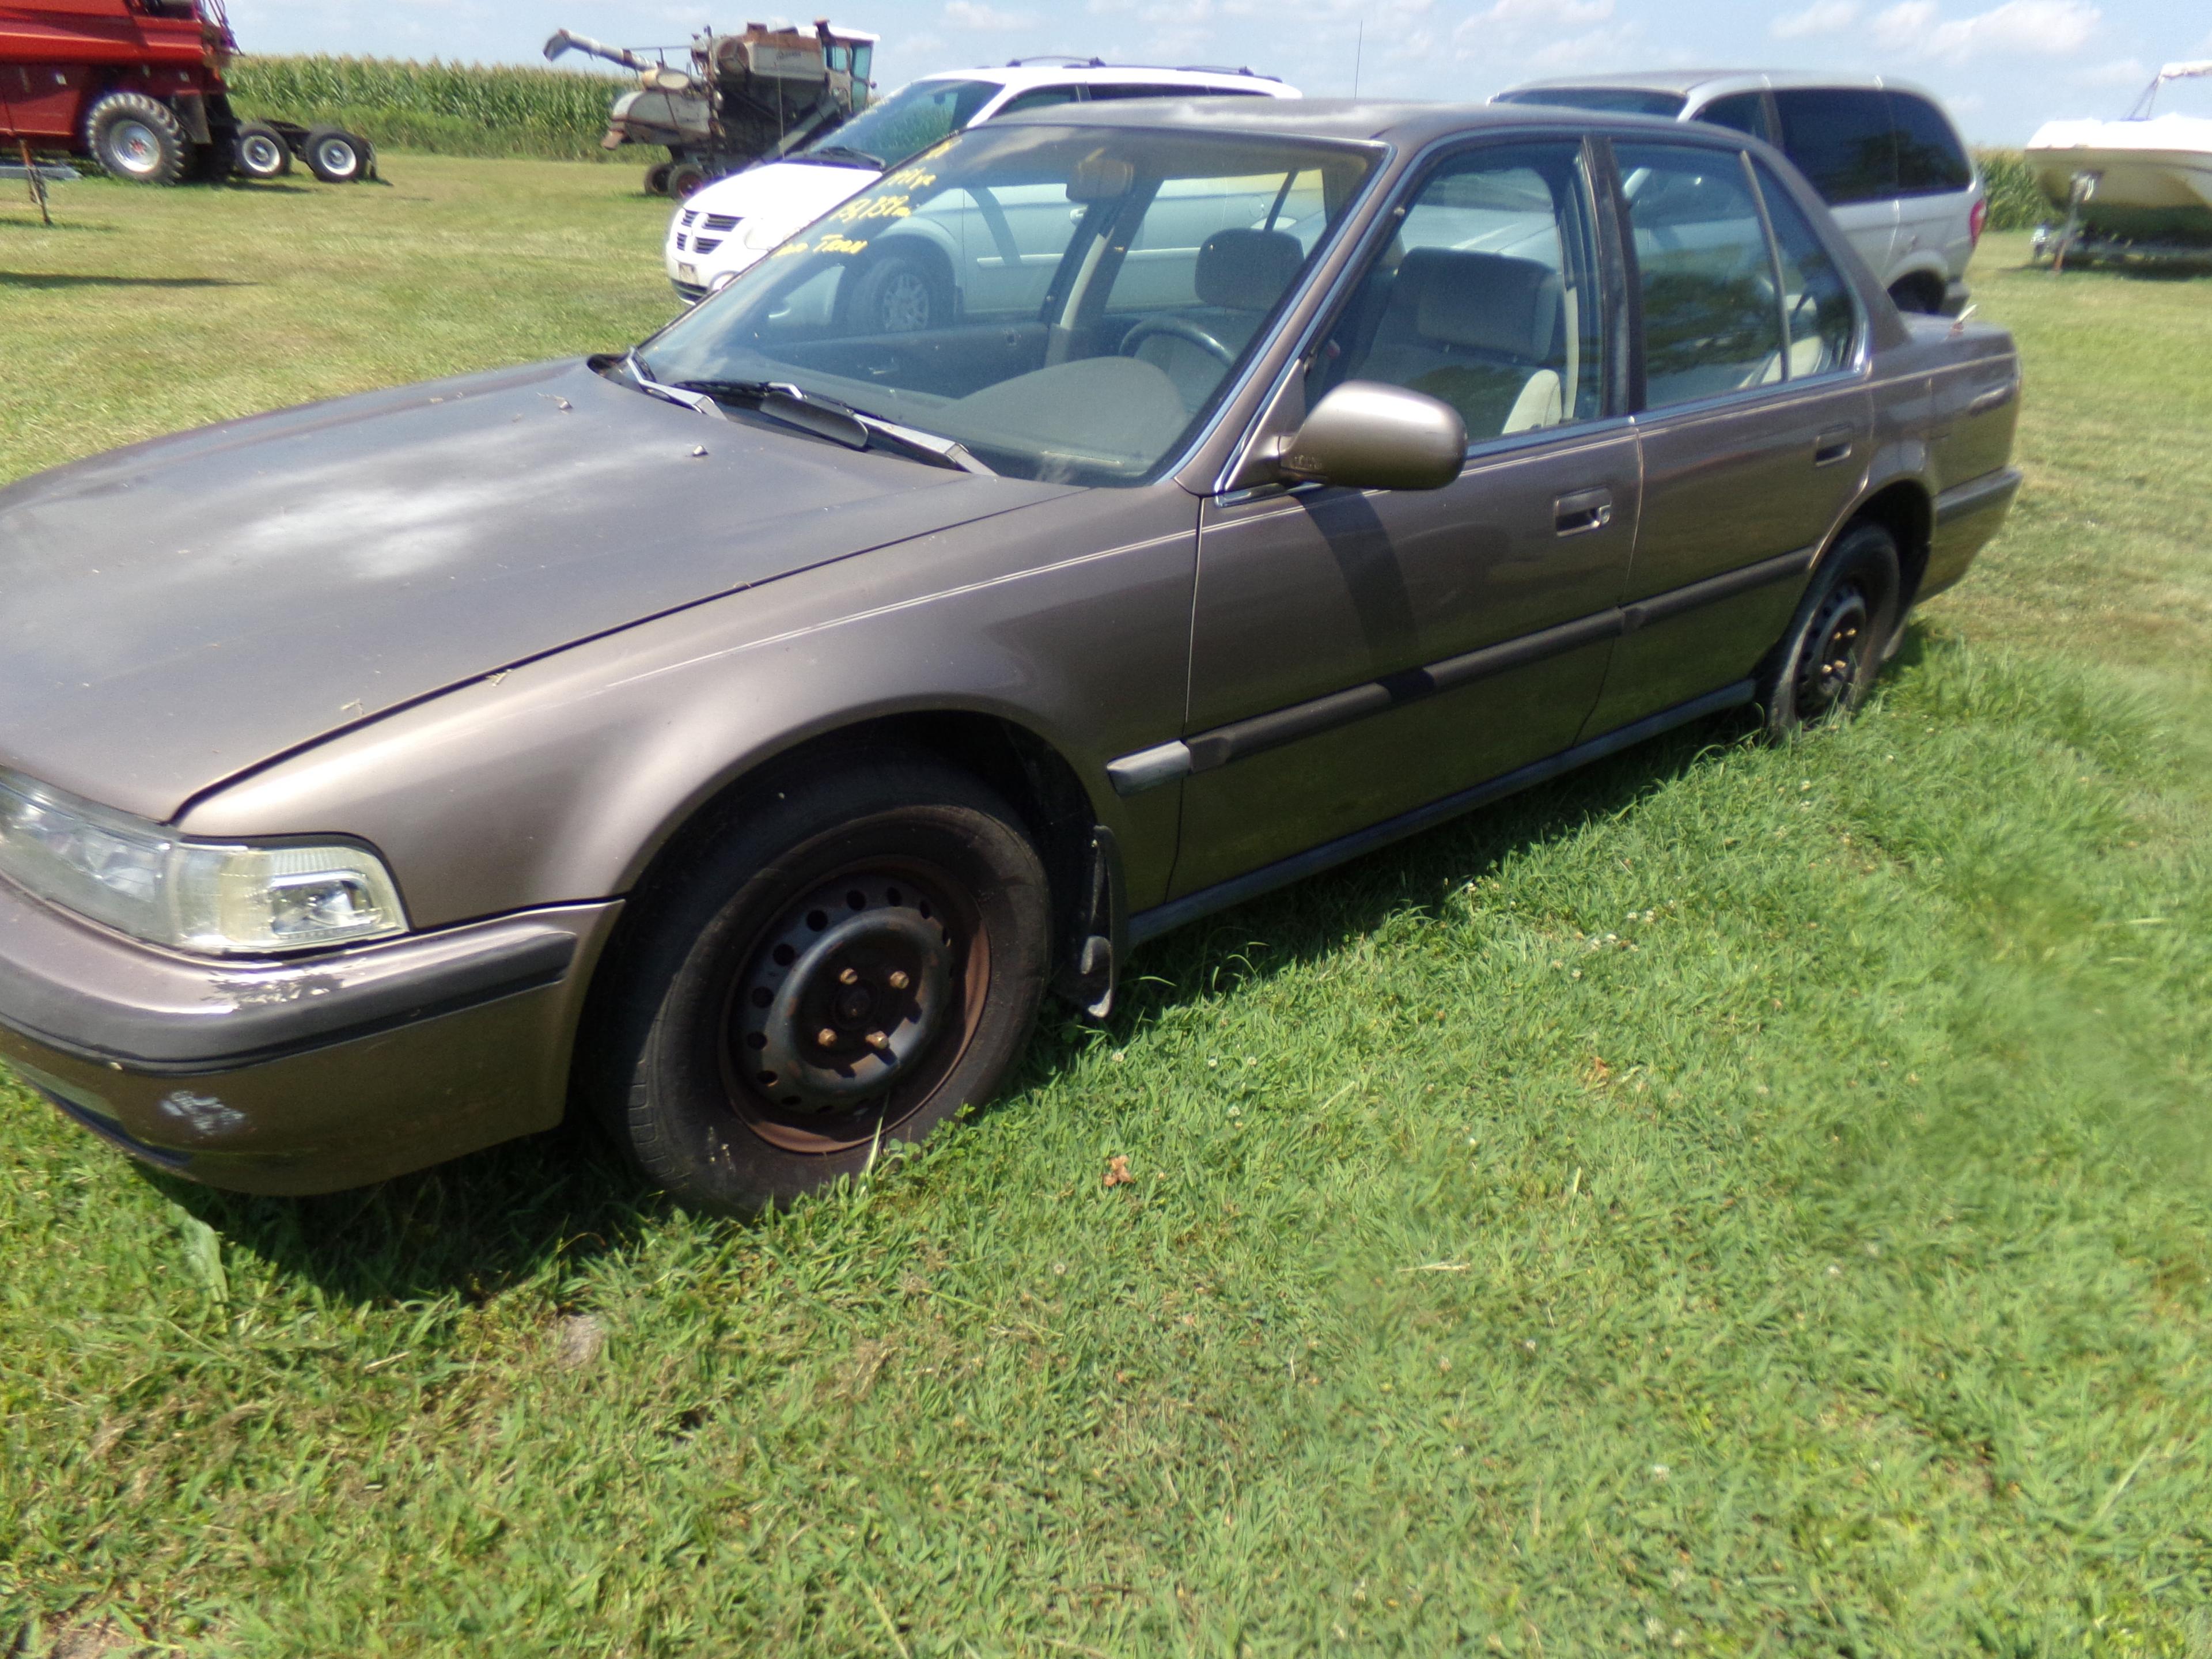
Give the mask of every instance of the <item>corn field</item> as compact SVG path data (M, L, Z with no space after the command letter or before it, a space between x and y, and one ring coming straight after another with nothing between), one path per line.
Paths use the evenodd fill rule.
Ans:
M1976 153L1976 161L1983 174L1989 206L1988 227L1999 230L2028 229L2042 221L2056 216L2053 208L2045 199L2021 151L1985 149Z
M379 146L453 155L597 160L612 99L635 82L612 76L542 69L323 56L247 57L228 72L234 102L242 115L341 125L360 132Z

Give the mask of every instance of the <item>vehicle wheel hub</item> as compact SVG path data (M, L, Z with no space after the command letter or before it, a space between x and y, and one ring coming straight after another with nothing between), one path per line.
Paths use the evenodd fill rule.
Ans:
M928 326L932 301L927 279L912 270L903 270L894 275L884 288L879 302L879 323L884 331L915 331Z
M119 123L114 133L113 148L118 160L126 169L137 173L150 173L157 168L161 157L159 143L150 129L137 121Z
M1871 613L1863 593L1854 585L1838 589L1823 605L1808 631L1806 648L1796 676L1796 694L1800 720L1815 721L1849 699L1863 668Z
M842 878L806 896L765 935L736 988L732 1036L738 1079L775 1107L805 1113L846 1112L890 1089L932 1049L947 1025L957 951L941 907L908 878L886 874Z

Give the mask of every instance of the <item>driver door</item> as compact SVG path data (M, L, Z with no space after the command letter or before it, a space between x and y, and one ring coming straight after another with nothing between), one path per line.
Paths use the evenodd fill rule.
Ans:
M1221 495L1203 505L1186 744L1192 752L1174 895L1194 892L1398 817L1571 746L1595 702L1611 657L1639 506L1638 453L1611 374L1619 300L1604 280L1591 170L1580 143L1561 140L1494 143L1446 158L1407 192L1401 222L1310 357L1305 404L1351 379L1391 382L1451 402L1468 423L1469 457L1457 482L1437 492L1369 492L1311 486Z

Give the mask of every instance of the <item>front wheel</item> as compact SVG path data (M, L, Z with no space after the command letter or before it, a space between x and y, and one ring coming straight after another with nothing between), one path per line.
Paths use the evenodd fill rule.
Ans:
M919 332L943 326L950 321L952 297L937 270L925 258L905 253L889 253L872 261L859 271L847 307L851 324L862 333Z
M1760 684L1768 738L1786 742L1816 725L1848 715L1862 703L1871 689L1899 619L1900 564L1895 541L1888 531L1877 525L1861 524L1847 531L1820 565L1784 639L1773 653Z
M118 91L101 98L87 114L85 127L88 148L101 167L110 174L135 182L171 186L183 179L194 155L179 122L169 106L142 94Z
M582 1091L647 1174L684 1202L710 1211L750 1214L864 1171L886 1143L919 1141L963 1105L989 1098L1018 1060L1041 1002L1049 962L1050 900L1042 863L1015 812L968 775L924 760L857 752L824 757L805 783L793 772L733 803L671 872L653 880L608 965L579 1074Z

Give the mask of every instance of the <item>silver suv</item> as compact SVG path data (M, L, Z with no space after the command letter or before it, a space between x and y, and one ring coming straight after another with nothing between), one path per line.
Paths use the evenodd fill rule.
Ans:
M1929 93L1894 78L1769 71L1685 71L1603 76L1528 83L1497 94L1492 102L1550 105L1713 124L1756 136L1784 151L1829 204L1838 222L1902 311L1957 314L1967 302L1964 272L1984 227L1987 210L1982 181L1953 123Z

